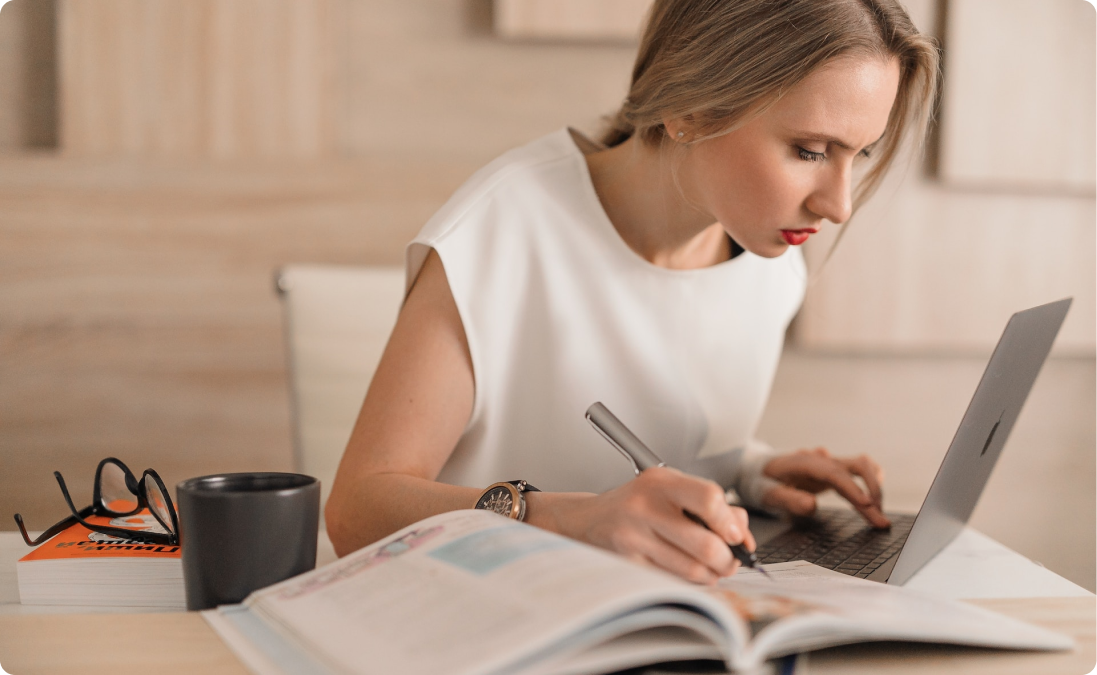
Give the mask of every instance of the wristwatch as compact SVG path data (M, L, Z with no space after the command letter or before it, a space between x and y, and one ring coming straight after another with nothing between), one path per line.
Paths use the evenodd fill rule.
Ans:
M492 511L509 518L521 521L525 520L526 508L525 492L536 492L541 491L524 480L511 481L495 483L487 488L479 498L474 508Z

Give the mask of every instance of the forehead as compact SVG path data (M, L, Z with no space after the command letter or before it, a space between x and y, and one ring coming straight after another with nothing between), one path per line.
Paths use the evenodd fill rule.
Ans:
M805 133L833 137L853 147L862 147L873 142L883 134L897 92L899 77L899 67L896 59L871 56L838 58L821 66L792 88L775 104L761 116L784 132Z

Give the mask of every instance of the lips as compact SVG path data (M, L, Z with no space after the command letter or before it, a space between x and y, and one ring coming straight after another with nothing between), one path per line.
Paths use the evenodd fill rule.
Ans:
M793 246L797 246L806 242L810 235L811 235L819 231L816 229L806 229L798 230L782 229L781 234L786 243Z

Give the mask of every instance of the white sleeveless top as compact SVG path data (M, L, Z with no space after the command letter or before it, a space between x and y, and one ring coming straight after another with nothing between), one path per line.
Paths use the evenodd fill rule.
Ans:
M407 250L407 283L410 290L431 247L439 253L467 337L475 380L474 404L469 424L437 480L451 484L484 487L496 481L524 479L544 490L604 492L634 477L629 463L585 421L584 411L600 400L669 465L706 476L738 491L746 503L757 503L766 480L758 477L769 450L752 439L770 389L787 327L803 298L806 272L798 249L771 260L745 252L726 262L696 270L670 270L646 262L624 243L601 207L583 155L566 128L504 155L475 174L425 226Z

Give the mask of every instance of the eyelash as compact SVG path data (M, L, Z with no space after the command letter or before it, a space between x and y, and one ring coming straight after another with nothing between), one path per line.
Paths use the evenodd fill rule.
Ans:
M816 162L824 160L826 158L825 153L813 152L801 147L798 147L798 153L801 160L812 162Z
M813 152L801 147L797 147L798 153L801 160L812 162L823 161L821 160L827 159L825 153ZM871 156L870 149L866 148L857 154L860 157L867 158Z

